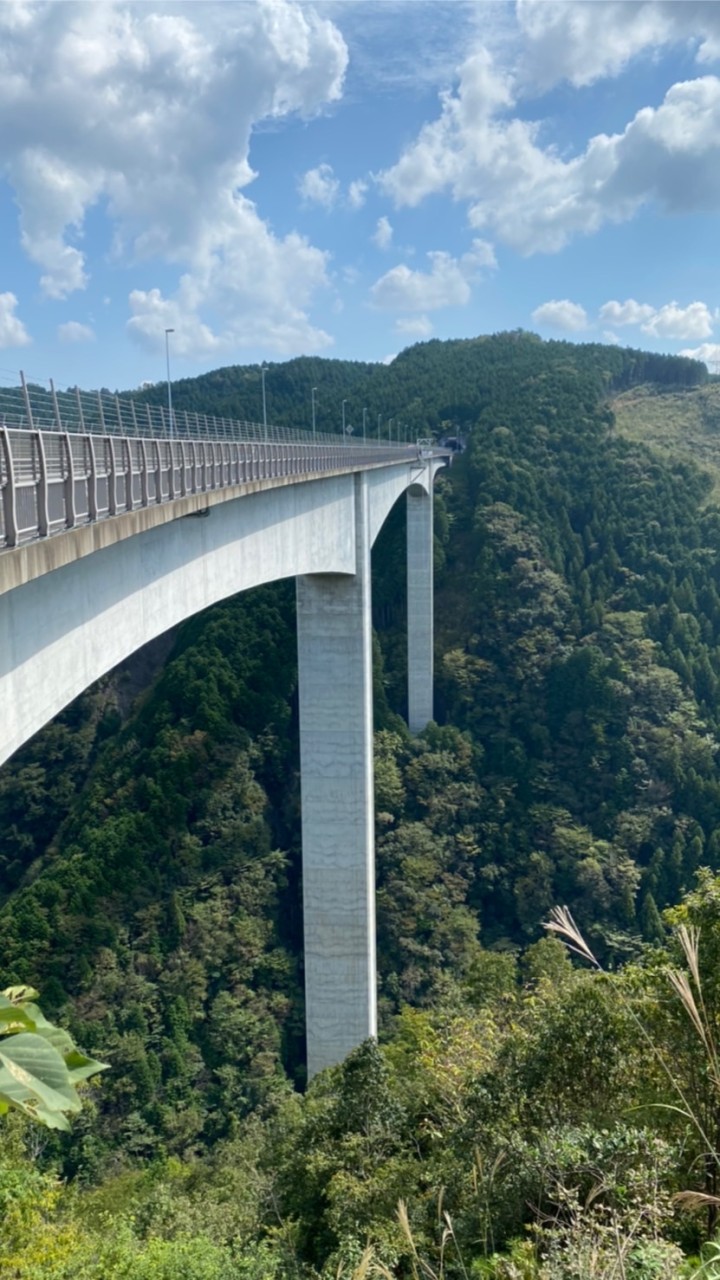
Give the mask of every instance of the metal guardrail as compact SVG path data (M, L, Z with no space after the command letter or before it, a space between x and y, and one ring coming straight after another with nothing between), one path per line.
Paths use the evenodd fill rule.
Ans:
M179 439L213 441L311 442L326 438L342 446L346 443L341 435L288 428L173 408L171 414L167 406L150 404L105 392L57 391L51 378L47 388L38 384L28 383L21 371L19 386L0 386L0 427L59 432L152 439ZM367 447L392 448L389 442L370 440ZM352 438L352 445L359 445L359 440Z
M0 551L58 534L74 527L189 495L200 494L258 480L292 477L299 479L318 473L418 457L417 447L351 443L329 436L309 442L165 439L18 429L5 426L0 427Z
M51 379L48 388L28 383L21 372L19 386L0 387L0 551L133 510L257 480L297 477L399 460L425 459L433 455L429 440L407 445L255 423L151 405L104 392L57 392Z

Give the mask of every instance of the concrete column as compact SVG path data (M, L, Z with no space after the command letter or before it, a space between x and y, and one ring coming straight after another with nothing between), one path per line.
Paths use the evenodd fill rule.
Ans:
M433 515L432 490L428 493L419 486L413 486L407 490L407 604L408 626L408 723L411 733L421 732L433 718Z
M356 575L310 575L297 578L297 626L298 636L306 1016L309 1076L338 1061L377 1030L376 989L373 747L370 547L366 476L357 475L354 482Z

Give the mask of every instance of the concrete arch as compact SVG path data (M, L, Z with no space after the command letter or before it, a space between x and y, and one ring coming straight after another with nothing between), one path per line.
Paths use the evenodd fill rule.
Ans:
M215 504L208 511L157 525L59 567L0 595L0 764L85 689L143 645L184 619L241 591L285 577L324 574L356 574L355 475L350 473L258 491ZM434 476L444 460L429 460L422 463L400 463L365 471L369 507L368 528L373 542L396 500L412 485L431 493Z

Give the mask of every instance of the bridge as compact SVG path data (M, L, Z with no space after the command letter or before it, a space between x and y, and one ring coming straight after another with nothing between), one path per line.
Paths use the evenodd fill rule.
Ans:
M433 480L448 456L431 448L305 432L153 407L115 396L46 392L27 386L21 374L21 385L0 394L0 765L76 696L146 643L202 609L254 586L291 576L296 577L307 1047L309 1075L341 1060L376 1029L374 818L370 550L388 514L403 493L407 504L408 721L411 732L421 731L433 716Z

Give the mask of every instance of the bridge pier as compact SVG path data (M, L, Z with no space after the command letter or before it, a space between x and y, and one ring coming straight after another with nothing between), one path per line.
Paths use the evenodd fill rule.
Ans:
M421 732L433 718L433 509L432 488L427 492L417 484L407 490L407 620L408 630L408 725L412 734Z
M377 1030L375 907L373 745L370 542L367 474L358 474L354 480L356 574L305 575L297 578L297 626L298 640L307 1050L309 1077L340 1060Z

